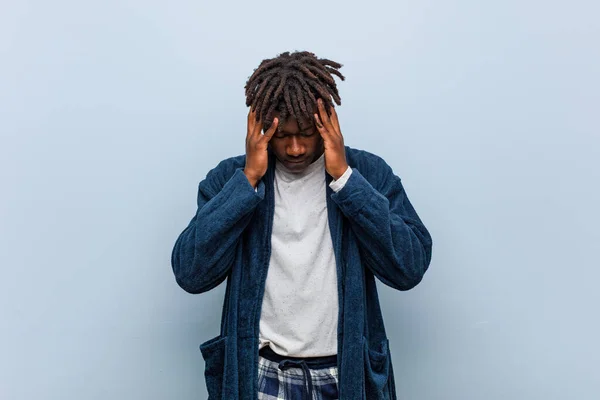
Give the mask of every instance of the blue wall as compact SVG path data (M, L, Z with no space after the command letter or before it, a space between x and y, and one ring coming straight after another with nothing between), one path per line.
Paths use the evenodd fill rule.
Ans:
M402 400L583 400L600 398L599 244L600 164L600 37L598 1L472 1L270 2L134 1L6 1L0 12L0 336L0 398L8 400L58 399L201 399L206 397L199 343L217 334L224 287L195 297L176 287L170 267L170 252L175 239L194 214L197 183L222 158L243 153L246 118L243 84L261 60L287 50L309 50L344 64L347 81L340 84L343 104L339 112L346 144L381 154L401 177L412 202L434 237L433 263L422 284L402 294L382 286L381 294Z

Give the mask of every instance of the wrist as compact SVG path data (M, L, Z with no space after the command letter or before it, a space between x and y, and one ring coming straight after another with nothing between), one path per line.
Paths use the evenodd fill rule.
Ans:
M255 188L257 187L258 182L260 179L260 177L257 177L256 174L253 174L245 169L243 171L251 186Z
M343 167L338 170L332 174L331 174L334 180L338 180L345 174L349 167L346 163L345 167Z

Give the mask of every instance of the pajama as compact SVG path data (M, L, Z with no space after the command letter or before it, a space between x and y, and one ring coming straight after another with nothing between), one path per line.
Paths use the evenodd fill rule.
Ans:
M258 369L258 400L338 400L338 381L337 360L336 356L325 357L303 358L286 357L278 355L268 348L263 348L260 353Z

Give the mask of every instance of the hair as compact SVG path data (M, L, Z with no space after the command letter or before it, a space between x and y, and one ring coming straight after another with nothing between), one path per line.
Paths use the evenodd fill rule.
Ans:
M334 103L341 106L341 100L333 75L338 76L342 81L346 78L337 70L343 66L331 60L317 58L313 53L305 51L297 52L283 52L275 58L263 60L250 77L245 85L246 105L256 112L256 119L263 122L264 129L268 129L272 123L275 112L279 112L279 118L278 130L281 130L287 119L293 117L299 122L304 118L314 122L312 115L317 111L317 99L322 98L328 114Z

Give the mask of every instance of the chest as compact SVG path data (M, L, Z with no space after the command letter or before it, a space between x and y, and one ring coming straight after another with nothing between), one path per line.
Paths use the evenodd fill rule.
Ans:
M300 240L317 232L328 230L328 222L327 199L326 183L323 175L316 176L290 181L279 179L276 174L273 184L274 204L274 213L272 233L275 237Z

